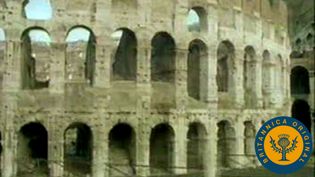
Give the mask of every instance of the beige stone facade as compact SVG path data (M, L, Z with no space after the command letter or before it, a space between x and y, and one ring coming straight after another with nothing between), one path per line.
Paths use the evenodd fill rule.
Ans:
M50 2L53 8L53 19L44 21L25 19L22 0L7 0L0 4L0 27L5 33L5 41L0 43L1 113L0 122L2 152L1 157L1 171L3 177L14 177L20 174L31 174L38 169L42 173L52 177L75 176L109 177L133 175L146 176L195 173L207 177L215 177L222 168L244 168L258 165L253 148L255 133L263 122L274 116L289 115L291 106L290 87L290 42L288 33L286 4L281 1L258 0L254 1L242 0L183 0L178 1L136 0L125 1L97 0L86 1L78 0L55 0ZM80 43L66 43L67 34L76 27L82 27L90 31L91 36L88 42ZM48 33L51 39L50 44L42 44L30 41L28 34L32 29L42 30ZM187 17L189 9L195 9L201 20L200 29L194 31L187 28ZM111 34L120 29L124 34L118 47Z

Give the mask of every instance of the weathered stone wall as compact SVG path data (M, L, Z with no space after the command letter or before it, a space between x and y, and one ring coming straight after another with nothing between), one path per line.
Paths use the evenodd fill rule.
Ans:
M18 148L20 144L21 128L31 122L38 122L46 129L48 137L47 162L48 174L52 177L62 177L82 170L81 165L86 162L91 168L82 171L94 177L108 177L111 170L117 171L124 170L129 174L135 173L140 176L149 176L151 172L183 174L187 173L187 159L191 158L189 153L194 146L187 146L187 136L191 123L198 123L198 140L204 143L202 154L197 157L203 164L203 172L205 177L213 177L222 166L217 166L217 158L230 161L227 167L240 168L256 162L250 154L245 155L245 149L249 147L243 143L246 136L244 122L250 122L257 131L261 123L273 116L288 114L289 106L289 42L287 30L285 5L279 0L273 7L265 0L258 1L255 5L247 0L241 1L192 0L188 1L149 1L139 0L123 7L121 2L95 0L91 1L67 1L57 0L51 1L53 8L53 19L46 21L34 21L26 19L22 14L23 10L22 0L17 1L5 1L5 6L0 7L1 17L0 26L6 33L6 38L2 66L2 87L0 99L1 105L1 130L3 148L1 170L3 177L15 177L18 172ZM24 31L34 27L41 27L48 32L52 40L48 51L49 55L35 55L44 57L46 62L39 62L35 74L38 80L42 80L40 76L44 73L49 76L49 86L38 89L23 89L22 51L21 38ZM137 41L136 80L111 80L112 66L111 61L116 45L109 35L121 28L127 28L135 34ZM154 47L151 42L155 35L160 32L167 33L175 42L174 80L170 82L156 82L151 79L151 60ZM84 159L84 163L80 163L83 157L78 155L77 171L65 166L64 139L66 130L77 123L84 124L91 130L92 146L91 158ZM70 51L65 41L68 31L77 26L84 27L93 32L95 52L95 67L92 85L84 75L84 61L86 54L81 49L90 47L80 46L80 50ZM202 84L200 84L200 100L189 96L187 89L189 45L195 38L205 43L202 59L199 74ZM123 123L129 125L135 134L130 146L134 147L132 152L115 152L111 154L111 142L110 133L115 126ZM216 79L219 48L221 41L229 45L228 65L228 92L218 92ZM244 78L248 73L244 74L245 48L250 45L255 52L255 58L250 62L248 72L254 72L251 91L256 99L255 105L249 107L245 100ZM201 7L206 11L207 26L199 32L189 32L186 23L188 10L193 7ZM153 166L151 142L155 142L164 150L153 156L161 156L166 165L161 168ZM117 157L122 155L123 167L110 164L110 158L118 162ZM157 136L150 134L160 125L167 126L167 130L159 131ZM267 73L268 86L263 94L263 73ZM235 132L228 136L218 136L218 132ZM268 52L269 60L264 60L263 52ZM161 141L155 141L154 137L168 137ZM225 154L219 153L225 148L231 151ZM135 13L129 13L126 7L134 6L131 10ZM81 82L71 82L71 78L76 78ZM224 122L223 130L219 130L222 122ZM201 137L202 128L205 133ZM222 146L216 142L224 142ZM70 68L69 62L73 62Z

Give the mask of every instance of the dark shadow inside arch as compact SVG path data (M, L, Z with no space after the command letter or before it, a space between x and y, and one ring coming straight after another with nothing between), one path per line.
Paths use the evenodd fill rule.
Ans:
M151 44L152 48L151 53L151 80L153 81L168 82L174 82L175 80L175 58L176 54L175 49L175 43L174 39L167 33L165 32L161 32L156 34L152 40Z
M48 164L47 160L48 154L48 135L47 131L43 125L39 123L33 122L25 125L21 128L18 137L18 155L17 153L18 161L18 175L24 174L43 175L45 176L48 175Z
M292 106L291 112L292 116L301 122L307 127L310 132L311 130L311 113L309 104L306 101L302 100L295 100Z
M109 172L110 176L119 176L123 174L127 176L132 176L136 174L135 165L136 159L136 146L135 133L132 127L127 124L122 123L113 127L109 134L109 165L110 167Z
M244 65L244 69L243 73L244 79L243 85L245 93L244 92L245 100L245 106L248 108L254 108L256 103L257 103L257 100L255 92L255 87L256 73L257 73L255 65L256 59L256 54L255 50L252 46L248 46L245 48Z
M310 92L309 74L306 68L299 66L295 67L291 70L291 94L309 94Z
M174 142L174 137L175 135L173 129L167 124L160 124L158 125L152 129L150 139L150 170L151 174L169 174L173 173L172 165L173 165Z
M65 130L64 135L64 164L65 164L64 168L67 174L68 173L69 173L73 175L83 175L91 174L92 156L93 141L91 128L85 124L81 123L73 123Z
M205 160L204 159L206 155L205 152L205 146L207 141L206 138L206 132L205 128L202 124L198 123L190 123L189 128L187 136L188 143L187 148L187 163L188 173L199 173L197 174L203 173L204 167L208 164L204 164Z
M231 70L232 64L234 59L235 51L233 44L228 41L224 41L220 43L217 52L217 70L216 81L218 89L218 92L228 92L229 90L231 80L230 76L232 71Z
M118 30L113 34L118 34L117 36L113 36L118 43L118 45L116 49L114 59L112 62L112 80L136 80L137 66L137 40L135 35L131 30L123 28Z
M217 137L218 137L217 148L217 166L220 168L225 168L232 167L233 162L234 148L235 141L236 139L235 134L235 130L228 121L222 121L217 124L218 128L218 132Z
M37 27L31 27L33 28L26 29L23 33L21 37L21 59L22 57L21 63L21 67L22 89L40 89L49 87L50 80L49 69L46 67L50 65L49 64L50 41L39 41L32 40L30 35L32 32L37 34L39 36L43 37L43 35L47 35L49 39L50 38L49 34L43 28Z
M193 98L200 100L201 98L201 89L202 87L206 87L205 84L206 82L204 73L206 73L205 68L206 61L208 60L207 48L205 44L200 40L194 40L190 43L189 47L188 62L187 81L187 85L188 95Z
M256 164L255 145L254 147L255 143L256 129L252 122L251 121L248 121L244 122L245 129L244 134L244 143L245 155L248 161L247 162L248 165L251 166L255 166Z

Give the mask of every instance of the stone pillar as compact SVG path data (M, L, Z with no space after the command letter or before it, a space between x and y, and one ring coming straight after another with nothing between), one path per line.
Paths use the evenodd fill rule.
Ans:
M175 96L176 108L179 109L185 109L185 108L187 104L188 93L187 90L187 67L188 51L185 49L176 49L175 69Z
M50 123L50 125L51 125L48 137L49 141L48 148L48 160L49 164L48 164L50 171L50 177L63 177L64 175L64 133L62 129L59 129L58 123L59 118L57 117L58 116L54 117Z
M50 81L49 90L52 92L56 93L61 93L64 91L65 85L65 57L66 44L62 44L52 43L51 46L51 55L50 74Z
M218 141L217 132L217 127L216 123L214 119L211 119L209 125L210 125L208 130L209 130L207 135L206 142L204 156L204 164L205 172L204 176L207 177L216 177L217 161L217 139Z
M3 91L10 91L8 92L16 91L20 90L22 86L21 69L21 44L19 41L15 41L7 40L6 45L5 57L4 59L6 64L5 71L3 77Z
M179 116L177 116L177 119L175 127L175 133L174 146L173 159L174 165L172 166L176 167L173 169L174 174L183 174L187 173L187 168L186 170L187 164L187 137L188 127L185 126L183 120L183 118Z
M101 88L109 88L110 86L111 67L111 46L105 45L101 45L101 44L96 46L96 59L95 68L94 87Z
M244 161L245 157L244 150L244 131L245 127L242 121L237 121L235 125L236 134L235 137L236 138L235 141L234 147L232 151L233 153L231 157L230 157L232 162L234 162L230 165L235 168L240 168L244 167Z
M109 149L108 150L109 144L109 142L107 134L105 130L107 129L105 128L102 123L100 126L95 129L93 133L93 152L92 173L92 177L109 177L109 169L108 165L109 165L108 153Z
M2 156L2 162L1 160L2 166L2 177L15 177L17 173L17 160L16 162L17 156L16 158L17 150L17 137L16 132L14 125L14 111L16 106L15 99L7 95L3 96L3 100L1 116L4 124L4 128L2 134L2 140L3 144L2 145L3 149Z
M206 67L206 73L201 76L205 78L203 78L202 77L201 82L204 82L205 87L204 90L201 91L201 99L207 103L209 108L217 109L218 99L218 92L216 80L217 68L217 56L216 45L213 45L209 47L208 56L208 58L204 61L204 66L200 66L202 67Z
M254 81L254 85L253 87L255 99L256 101L254 106L257 108L261 108L263 107L263 103L262 88L262 64L260 60L255 60L253 64L254 66L255 76L256 76Z
M137 137L136 144L137 144L136 147L136 171L137 176L146 177L150 176L150 129L146 128L145 120L139 124L140 131L138 131L139 133Z
M244 105L244 89L243 85L244 77L243 79L244 65L244 50L240 49L236 49L235 52L235 57L233 63L233 64L229 69L229 74L232 76L228 77L233 79L228 83L230 84L231 82L231 85L229 87L232 98L234 107L238 108L242 108Z

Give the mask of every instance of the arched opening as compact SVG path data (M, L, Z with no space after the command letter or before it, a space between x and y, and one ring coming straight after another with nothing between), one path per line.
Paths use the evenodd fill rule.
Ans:
M306 41L308 46L308 50L313 50L315 45L314 38L314 36L310 33L309 33L306 38Z
M189 10L187 18L187 22L188 30L191 32L206 32L207 30L207 25L208 27L207 20L207 13L205 9L201 7L194 7Z
M244 140L244 145L245 151L244 151L246 156L249 161L248 164L255 164L255 157L256 159L255 152L255 143L256 129L252 122L250 121L246 121L245 123L244 121L245 128L244 135L245 139Z
M151 77L152 81L169 82L174 82L175 80L175 58L176 54L175 49L175 43L174 39L167 33L165 32L161 32L156 34L152 40L151 45L152 49L151 54Z
M90 128L86 124L80 123L73 123L65 130L64 135L64 168L67 173L74 175L82 176L82 174L86 175L91 174L92 154L93 143L92 132Z
M265 50L263 53L262 73L262 87L263 103L263 107L265 108L269 107L270 103L270 96L273 86L272 80L273 74L273 68L271 62L270 54L269 51Z
M202 173L204 169L206 164L204 164L205 151L206 139L206 131L205 127L202 124L198 123L190 123L189 128L187 136L188 143L187 148L187 165L188 173Z
M95 53L95 48L96 44L95 37L91 30L85 27L79 27L75 27L71 29L68 33L66 40L67 45L66 50L66 71L67 81L71 83L86 83L92 86L94 82L95 66L95 62L96 58Z
M31 28L24 31L21 38L22 43L21 44L21 49L22 59L21 63L22 67L21 66L22 88L25 89L40 89L49 87L50 77L50 47L51 39L48 33L44 29L40 28Z
M296 50L301 52L302 48L302 41L299 37L295 42L294 45L295 43L295 48Z
M114 80L136 80L137 66L137 40L135 34L131 30L127 29L124 28L117 31L112 34L112 37L116 45L115 46L114 57L112 61L112 74L111 79Z
M245 48L244 65L244 78L245 104L247 108L254 108L257 102L257 99L255 91L256 91L256 73L257 75L256 66L256 53L253 47L252 46L248 46Z
M304 124L308 129L311 133L311 122L312 124L311 116L311 112L309 104L306 101L302 100L295 100L292 106L291 113L293 118L295 118Z
M236 133L234 128L232 126L228 121L222 121L217 124L218 128L218 133L217 138L218 136L217 149L217 164L219 168L226 168L233 167L230 165L234 163L233 158L235 148L234 147L236 139L235 134Z
M109 158L110 166L116 168L110 168L109 172L111 177L112 176L120 176L122 171L124 174L135 175L136 150L135 133L132 127L127 124L118 124L110 131L109 136Z
M48 176L48 164L47 160L48 154L48 133L46 129L42 124L36 122L32 122L23 126L20 130L18 136L18 143L17 147L18 147L17 155L18 159L17 158L18 166L18 176L27 174Z
M137 0L112 0L112 10L114 13L121 14L126 14L130 15L136 12L137 6Z
M25 0L23 3L24 16L28 19L33 20L49 20L52 18L53 14L53 10L51 5L50 0Z
M216 79L218 90L218 92L228 92L230 87L231 87L232 78L232 73L231 69L235 55L235 50L233 44L232 44L228 41L224 41L220 43L217 52L217 61L218 59L217 68L217 74Z
M193 98L200 100L202 95L201 91L205 89L206 87L207 79L208 79L205 74L206 73L206 69L205 65L208 58L207 46L202 41L198 40L194 40L190 43L189 47L188 62L188 70L187 85L188 95Z
M301 66L295 66L291 71L290 79L291 81L291 94L309 94L310 92L310 87L309 74L307 69Z
M169 174L173 172L172 165L173 165L174 147L174 140L175 134L173 129L167 124L159 124L152 129L150 139L150 168L151 174Z
M5 33L3 29L1 27L0 29L0 89L2 89L3 75L5 71L4 63L5 53L6 46L5 39L6 41L5 34Z

